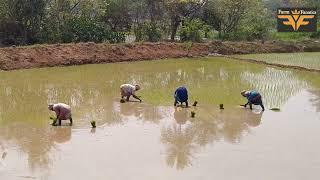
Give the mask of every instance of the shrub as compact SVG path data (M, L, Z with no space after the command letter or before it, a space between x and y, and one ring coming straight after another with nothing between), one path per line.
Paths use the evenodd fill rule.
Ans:
M110 32L112 31L106 33L108 34L107 39L110 43L121 43L125 42L126 33L124 32Z
M152 42L156 42L161 40L161 30L157 24L155 23L145 23L145 27L144 25L146 35L148 39L148 41Z
M0 44L6 45L13 45L24 44L25 40L24 34L25 36L25 30L24 26L20 23L13 21L6 20L2 20L1 22L0 20Z
M162 36L161 29L157 24L158 23L150 22L146 22L144 23L139 25L134 28L134 33L136 37L136 41L143 41L156 42L161 40Z
M205 32L207 32L207 28L208 29L201 20L197 19L193 19L191 20L185 20L182 25L181 29L179 30L180 38L181 41L188 41L197 42L201 42L204 37Z
M263 8L260 3L256 2L256 7L252 7L249 11L244 14L243 15L237 27L231 32L227 34L225 38L233 40L248 40L250 41L258 39L261 40L266 39L270 36L270 31L275 24L270 18L266 9L263 9Z
M319 39L320 37L320 30L319 30L316 32L312 33L310 37L312 38L316 38Z
M118 43L125 42L125 35L127 35L123 32L115 32L111 31L108 27L101 23L84 17L78 17L70 19L69 19L63 26L61 31L60 34L54 34L54 39L60 39L60 41L64 43L77 42L94 42L99 43L105 41L107 41L111 43Z
M300 41L304 40L309 39L310 35L310 33L302 32L280 32L275 31L271 32L271 39L277 40L288 41Z
M317 30L318 28L317 32L312 33L310 36L311 38L315 38L319 39L320 37L320 23L318 23L318 25Z
M90 19L84 17L81 17L77 18L73 18L69 20L66 24L62 33L62 37L61 38L63 42L90 42L88 41L97 42L101 42L105 39L107 38L107 34L108 34L105 29L105 27L97 22L93 21Z

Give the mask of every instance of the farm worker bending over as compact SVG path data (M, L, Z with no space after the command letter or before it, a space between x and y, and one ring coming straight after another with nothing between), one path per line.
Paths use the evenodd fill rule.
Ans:
M262 98L260 94L256 91L242 91L241 94L242 96L247 98L248 102L244 105L242 106L247 107L245 106L249 105L251 110L252 110L252 104L256 105L260 105L263 111L264 111L264 106L262 102Z
M182 86L180 87L178 87L175 92L174 95L175 100L174 105L175 106L180 102L182 106L182 103L186 103L186 107L188 107L188 92L186 88Z
M120 86L121 98L124 99L122 98L126 97L126 99L128 102L131 95L136 99L137 99L141 102L143 101L139 98L141 97L136 96L135 93L137 91L141 89L139 85L124 84Z
M56 113L56 117L60 127L61 125L61 121L64 120L68 120L69 118L70 122L70 124L71 126L73 122L72 118L71 109L69 105L62 103L59 103L55 104L50 104L48 105L48 109L55 112Z

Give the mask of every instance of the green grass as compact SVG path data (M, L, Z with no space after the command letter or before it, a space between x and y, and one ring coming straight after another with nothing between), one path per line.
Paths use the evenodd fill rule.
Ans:
M246 58L251 59L253 59L270 63L274 63L286 65L290 65L303 67L313 69L319 69L320 71L320 52L311 52L309 53L280 53L264 54L260 54L240 55L236 55L236 57Z
M292 41L294 42L306 40L310 39L310 37L311 33L299 32L271 32L270 37L271 39L275 40L288 41Z

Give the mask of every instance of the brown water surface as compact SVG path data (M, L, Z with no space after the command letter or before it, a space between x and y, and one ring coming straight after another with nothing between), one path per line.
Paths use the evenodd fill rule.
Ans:
M201 59L182 59L161 61L126 63L26 70L7 72L0 72L0 180L35 179L56 180L61 179L94 180L114 179L154 180L173 179L201 179L205 180L220 179L263 179L267 180L300 179L317 179L320 171L320 143L317 139L320 135L320 76L316 73L278 69L220 58L205 58ZM70 127L66 121L62 127L51 127L49 118L52 114L46 109L49 102L64 102L70 104L73 110L74 126ZM256 106L253 111L239 107L245 100L238 93L244 89L257 89L263 96L266 108L280 107L282 111L276 112L269 110L263 112ZM126 82L140 84L144 88L137 94L142 95L143 103L132 102L123 104L119 102L119 85ZM199 106L190 108L173 107L173 92L178 85L188 86L190 97L190 105L195 100L199 101ZM90 120L95 120L98 126L95 130L90 128ZM191 110L196 112L195 118L190 118ZM225 110L218 109L220 103L224 104Z

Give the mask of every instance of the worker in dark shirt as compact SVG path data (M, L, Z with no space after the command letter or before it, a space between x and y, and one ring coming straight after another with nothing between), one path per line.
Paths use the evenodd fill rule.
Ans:
M181 103L182 106L182 103L185 103L187 108L188 106L188 92L186 88L182 86L180 87L178 87L175 92L174 95L175 100L174 105L175 106L179 103Z
M265 110L264 106L262 102L262 98L259 92L253 90L251 91L242 91L241 94L242 96L247 98L248 102L245 104L241 106L247 107L245 106L249 105L249 106L252 111L252 104L255 105L260 105L262 109L263 112Z

